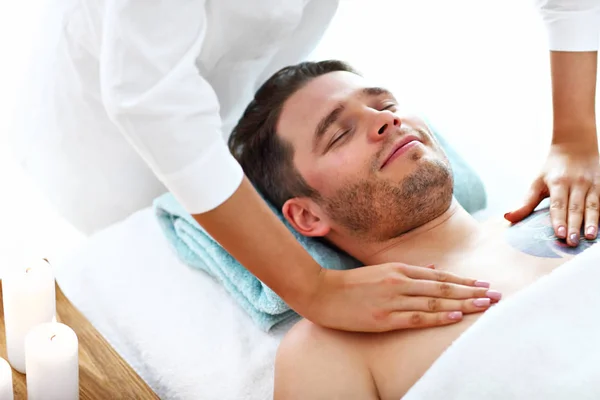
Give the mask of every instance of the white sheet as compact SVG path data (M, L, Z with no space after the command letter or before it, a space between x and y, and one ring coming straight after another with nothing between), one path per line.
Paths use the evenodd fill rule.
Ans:
M488 400L521 399L563 400L568 399L600 399L600 288L600 245L596 245L520 292L488 311L441 356L404 398L404 400L443 400L484 399Z
M136 213L128 219L97 234L68 259L55 265L58 282L65 294L162 399L218 400L229 399L272 399L273 363L277 346L285 329L280 329L270 335L257 329L240 308L235 305L223 289L204 273L189 268L181 263L170 249L157 224L151 209Z

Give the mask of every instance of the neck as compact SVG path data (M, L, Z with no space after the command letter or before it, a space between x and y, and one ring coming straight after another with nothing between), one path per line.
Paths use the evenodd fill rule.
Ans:
M454 199L451 206L441 215L425 224L402 235L386 242L353 247L358 250L353 256L358 259L366 265L373 265L392 262L400 262L411 265L424 266L432 264L441 265L447 263L455 257L476 246L481 236L481 227L478 222L459 205Z

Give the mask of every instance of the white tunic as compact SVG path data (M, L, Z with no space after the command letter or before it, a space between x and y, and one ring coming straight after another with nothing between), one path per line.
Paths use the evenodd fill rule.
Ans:
M34 178L62 216L84 232L93 232L146 206L168 187L191 213L202 213L221 205L237 189L243 176L240 166L229 153L225 141L259 85L281 67L302 61L318 42L335 12L338 0L72 0L53 5L54 17L48 17L43 40L32 65L30 93L34 95L25 105L21 121L25 124L16 133L17 155L22 165ZM547 0L538 2L549 29L551 50L589 50L598 48L599 0Z
M17 154L24 168L30 172L62 216L83 232L91 232L123 218L132 212L151 204L152 199L169 188L191 213L200 213L213 209L230 197L240 184L244 172L228 151L225 140L260 84L281 67L299 62L311 52L320 39L337 8L338 0L72 0L65 2L52 0L53 4L33 64L31 92L33 96L23 109L25 126L16 136Z
M600 37L600 0L535 0L547 28L550 50L557 51L597 51L599 47Z

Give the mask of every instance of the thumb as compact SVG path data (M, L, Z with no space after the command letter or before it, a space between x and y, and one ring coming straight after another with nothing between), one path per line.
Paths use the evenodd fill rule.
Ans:
M534 210L545 197L547 197L547 191L544 183L541 179L537 179L532 185L527 195L523 205L521 207L507 213L504 216L505 219L512 223L518 222L522 220L533 212Z

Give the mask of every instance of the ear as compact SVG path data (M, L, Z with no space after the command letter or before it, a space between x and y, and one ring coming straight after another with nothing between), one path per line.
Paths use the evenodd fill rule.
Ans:
M282 208L282 212L287 221L291 224L293 228L303 236L312 237L323 237L327 235L331 228L325 219L319 207L312 200L305 198L294 198L285 202Z

